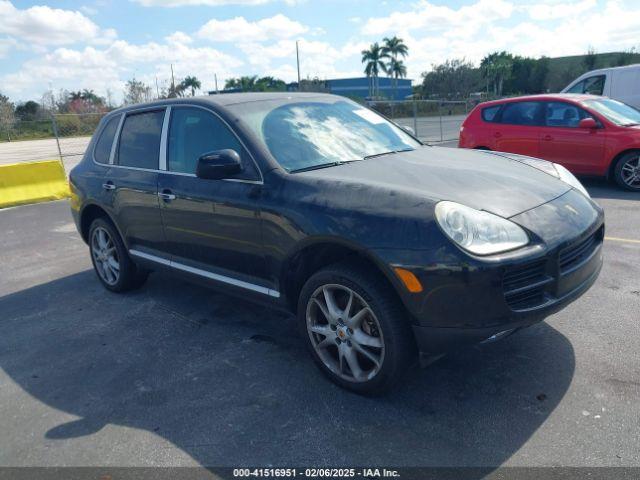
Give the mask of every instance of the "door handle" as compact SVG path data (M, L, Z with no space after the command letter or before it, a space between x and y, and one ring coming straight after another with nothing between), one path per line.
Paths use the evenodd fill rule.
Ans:
M102 185L104 190L114 190L116 187L113 182L109 181L107 181Z
M554 138L550 135L545 135L544 138L545 141L552 141L553 139Z
M173 200L176 198L176 194L172 194L170 190L165 190L161 192L158 192L158 197L165 201L165 202Z
M503 135L499 132L495 132L494 135L495 138L499 138Z

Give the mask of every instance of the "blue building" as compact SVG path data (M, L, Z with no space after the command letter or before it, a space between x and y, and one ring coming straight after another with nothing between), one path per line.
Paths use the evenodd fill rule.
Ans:
M355 97L366 98L370 97L370 85L371 79L366 77L361 77L357 78L335 79L329 79L325 81L326 86L329 92L338 95L350 97ZM397 84L394 89L394 80L386 76L380 76L378 79L378 90L377 97L392 100L404 100L413 93L410 79L397 79Z

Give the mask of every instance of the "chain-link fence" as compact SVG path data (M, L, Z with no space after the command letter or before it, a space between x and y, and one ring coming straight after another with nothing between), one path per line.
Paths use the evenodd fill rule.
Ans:
M93 133L103 115L102 113L88 113L86 114L56 114L36 120L17 120L0 124L0 164L12 163L60 158L63 162L67 171L78 163L82 157Z
M368 106L403 126L409 127L415 131L417 137L426 142L435 142L456 141L459 135L459 131L462 123L475 104L471 101L427 100L409 100L407 101L375 101L367 102Z

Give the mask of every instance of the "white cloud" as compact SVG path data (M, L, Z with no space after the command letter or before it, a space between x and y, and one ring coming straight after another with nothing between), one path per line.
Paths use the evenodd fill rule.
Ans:
M0 58L3 58L7 56L10 50L14 48L18 47L18 43L15 39L8 37L10 38L0 38Z
M17 72L0 76L0 84L7 86L3 89L14 98L22 97L27 92L35 98L51 84L54 89L64 88L72 90L88 88L93 89L100 94L105 94L107 89L120 95L125 80L135 77L155 86L155 78L166 79L170 77L172 64L177 78L192 74L200 79L204 90L213 88L214 74L221 78L234 76L237 68L243 65L242 61L209 47L193 48L185 44L168 42L164 43L151 42L137 45L118 39L106 48L100 48L89 46L79 50L62 47L38 57L26 61Z
M576 1L556 0L524 5L504 0L482 0L457 8L445 6L438 6L424 0L416 4L414 10L393 11L386 17L369 18L360 31L373 41L379 40L381 36L397 34L404 39L410 49L407 61L408 77L419 81L421 72L431 70L431 65L440 63L449 58L465 58L477 63L488 53L498 50L506 50L516 54L536 57L574 55L585 53L590 45L600 52L624 50L638 45L640 34L640 5L636 2L624 2L620 0L607 0L599 5L593 0Z
M177 44L184 45L189 44L193 42L193 40L190 36L185 33L181 31L177 31L164 38L170 44Z
M76 11L57 9L46 6L35 6L25 9L17 9L10 1L0 0L0 34L6 34L36 45L62 45L85 41L90 41L101 36L100 28L92 21L80 12Z
M262 5L271 2L275 0L132 0L146 7L171 7L194 6L212 6L235 5ZM298 3L298 0L283 0L286 4L291 5Z
M416 6L414 10L404 10L400 12L393 12L389 16L369 18L361 30L364 35L371 35L394 34L400 32L407 32L419 29L423 31L435 31L450 28L464 28L476 30L479 25L509 18L513 11L513 4L504 0L479 0L474 4L461 7L457 9L451 7L436 5L425 0L421 0Z
M211 19L198 30L197 36L210 41L223 42L264 42L269 40L290 38L298 36L306 32L309 28L281 14L275 16L252 22L248 21L243 17L237 17L226 20Z
M548 20L554 20L576 16L594 8L598 5L596 0L581 0L567 3L555 3L548 4L540 3L524 6L523 8L533 20L541 21Z

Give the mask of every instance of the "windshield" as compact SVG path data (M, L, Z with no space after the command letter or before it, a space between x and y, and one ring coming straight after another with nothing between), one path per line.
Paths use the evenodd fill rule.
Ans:
M640 124L640 111L630 106L612 99L599 99L597 100L588 100L583 102L585 106L591 108L605 117L610 121L618 125L635 125Z
M263 142L280 165L290 172L358 160L385 153L418 148L421 144L402 130L379 115L351 101L344 99L319 98L296 102L289 99L269 101L251 102L229 105L228 108L240 116Z

